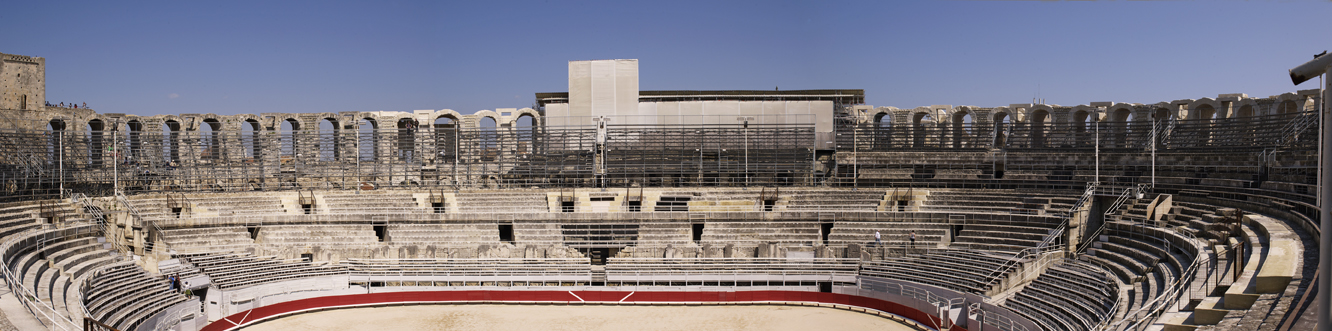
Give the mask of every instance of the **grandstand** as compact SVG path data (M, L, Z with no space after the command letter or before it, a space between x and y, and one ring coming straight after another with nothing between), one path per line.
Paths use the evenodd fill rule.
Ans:
M642 93L642 102L788 102L827 102L833 111L829 132L808 116L725 121L706 117L623 123L544 116L546 109L505 109L463 115L450 111L232 115L192 114L145 116L99 113L86 109L0 110L0 190L0 238L5 280L15 295L0 297L5 318L22 329L223 330L292 312L343 306L431 302L605 304L779 303L838 307L901 319L921 329L978 330L1286 330L1310 328L1315 317L1318 223L1316 90L1255 99L1241 94L1154 104L1096 102L1078 106L1023 104L995 108L938 106L907 109L863 105L863 92L817 90L768 95L753 91ZM560 104L559 95L539 94L540 105Z

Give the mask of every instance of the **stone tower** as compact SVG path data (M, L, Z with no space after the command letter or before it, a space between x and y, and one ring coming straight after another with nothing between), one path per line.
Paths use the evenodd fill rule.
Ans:
M44 107L45 99L45 59L40 57L34 57L0 53L0 110L39 110Z

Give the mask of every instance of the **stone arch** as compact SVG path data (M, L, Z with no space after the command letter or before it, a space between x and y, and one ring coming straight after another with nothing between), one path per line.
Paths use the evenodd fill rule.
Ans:
M161 125L163 137L163 148L164 162L171 163L180 161L180 136L183 128L180 122L173 118L166 118Z
M525 112L521 112L517 114L513 125L515 136L515 149L517 154L529 154L535 151L536 137L536 130L538 122L536 115Z
M380 154L379 141L379 128L378 123L373 116L366 116L362 115L357 125L358 137L358 157L363 161L373 161L378 160Z
M129 160L142 157L144 143L142 135L143 135L144 125L139 119L132 119L126 122L126 126L128 149L123 155L127 160L126 162L129 162Z
M459 137L461 133L461 123L457 115L445 113L435 117L432 124L435 142L441 162L453 163L458 159L459 141Z
M1229 117L1225 114L1225 110L1220 103L1215 100L1208 98L1202 98L1194 101L1188 104L1189 114L1190 119L1206 120L1223 119Z
M491 114L483 115L478 111L475 132L476 141L476 145L482 152L482 161L493 161L500 154L500 147L498 141L498 126L499 122L496 117Z
M318 160L326 162L341 160L341 150L340 146L341 142L341 125L336 117L323 117L319 122L318 140L316 140L318 153Z
M1008 127L1012 125L1013 120L1011 115L1007 108L997 108L991 116L993 124L993 133L994 139L992 143L994 147L1001 147L1006 145L1008 139L1007 134Z
M1050 124L1053 120L1052 109L1044 105L1039 105L1029 109L1026 116L1030 131L1029 134L1030 138L1030 147L1036 148L1045 147L1048 134L1050 130Z
M68 124L64 119L52 119L48 122L46 131L49 138L47 143L48 159L48 164L54 164L63 163L63 157L65 153L67 141L66 136L67 136Z
M1247 118L1252 117L1256 115L1255 109L1255 105L1252 103L1244 103L1239 106L1236 111L1235 118Z
M221 135L222 125L216 118L205 118L202 122L199 132L200 156L204 159L219 159L223 152L222 149Z
M874 135L873 140L873 150L885 150L891 148L892 138L892 132L893 116L891 108L882 107L876 109L876 111L872 116L873 121L872 126Z
M953 135L953 148L965 148L976 147L973 137L975 132L974 128L976 124L974 112L967 109L961 109L952 113L951 119Z
M1111 130L1112 143L1111 147L1123 148L1127 147L1128 142L1128 138L1134 127L1134 123L1138 120L1134 113L1135 109L1127 105L1118 105L1107 110L1109 122L1107 128Z
M244 159L257 160L262 158L261 150L263 145L260 142L260 132L262 132L261 126L259 121L253 118L247 118L240 122L241 129L239 131L243 154ZM248 128L248 133L246 132Z
M932 112L927 109L925 110L916 110L911 113L912 133L912 141L913 147L920 148L924 147L929 133L929 128L934 120Z
M294 118L285 118L279 123L280 149L280 155L285 158L294 162L299 153L300 145L300 134L302 123L298 120Z
M104 165L105 148L110 145L105 141L106 136L105 131L108 130L106 121L99 118L91 118L87 123L85 135L87 152L87 162L89 166L98 167Z
M397 150L398 156L401 160L410 162L414 159L416 147L416 136L419 129L419 122L414 118L405 116L397 119L395 123L397 131Z

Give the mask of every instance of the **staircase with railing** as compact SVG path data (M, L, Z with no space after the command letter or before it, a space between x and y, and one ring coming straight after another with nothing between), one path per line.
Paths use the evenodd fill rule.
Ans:
M1307 129L1317 123L1318 117L1316 112L1309 111L1298 115L1282 127L1280 136L1275 145L1282 146L1286 146L1298 141L1299 136Z

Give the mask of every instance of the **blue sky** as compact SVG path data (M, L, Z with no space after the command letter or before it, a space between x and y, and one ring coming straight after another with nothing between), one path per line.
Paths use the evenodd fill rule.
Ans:
M904 107L938 104L996 106L1029 102L1038 94L1051 104L1074 105L1098 101L1150 103L1231 93L1265 96L1317 87L1317 80L1293 87L1285 71L1332 47L1332 2L1132 2L902 1L851 2L761 1L740 2L682 1L624 2L595 1L341 2L323 1L131 2L21 1L7 4L0 18L0 52L47 58L47 100L54 102L85 102L100 112L143 114L301 112L451 109L468 114L483 109L530 107L535 93L567 90L567 60L640 58L640 89L865 89L868 105Z

